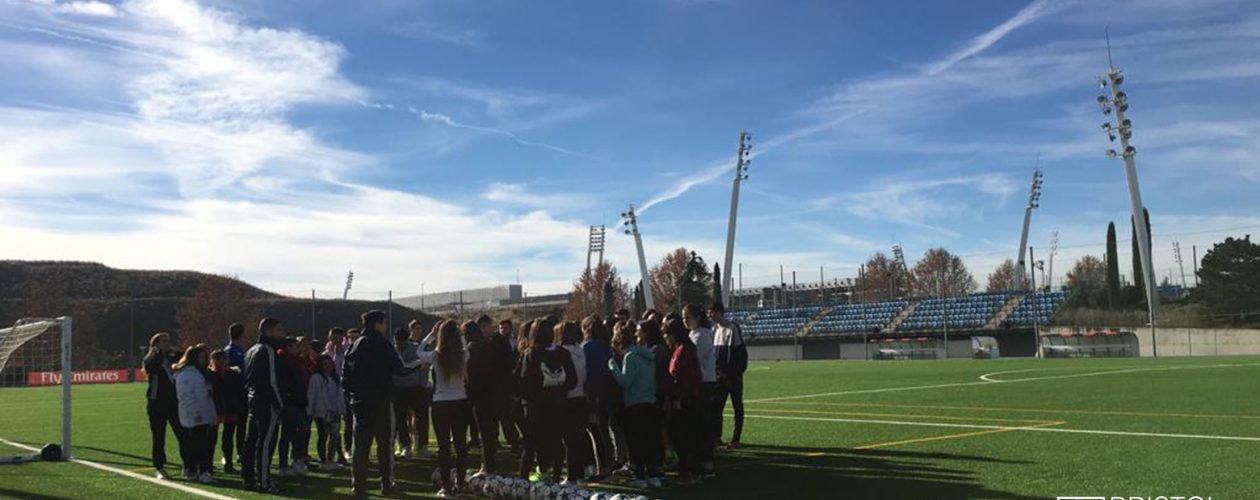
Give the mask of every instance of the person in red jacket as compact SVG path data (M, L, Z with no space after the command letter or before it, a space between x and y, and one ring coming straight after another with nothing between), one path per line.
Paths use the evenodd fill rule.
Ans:
M671 381L668 400L672 411L669 424L671 441L678 457L679 484L696 484L701 476L696 461L696 454L700 442L697 438L699 427L697 408L701 383L701 373L695 345L689 336L690 332L681 319L671 319L666 324L666 343L672 350L672 355L669 365L669 377Z

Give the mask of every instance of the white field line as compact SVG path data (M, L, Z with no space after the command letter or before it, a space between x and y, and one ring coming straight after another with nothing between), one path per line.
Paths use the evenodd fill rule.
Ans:
M99 470L150 483L200 497L218 500L239 500L234 497L219 494L186 485L178 482L167 480L160 480L154 477L85 460L71 458L71 462ZM0 438L0 443L38 453L40 449Z
M1130 373L1142 371L1151 371L1181 369L1214 368L1252 366L1260 366L1260 363L1249 363L1245 364L1186 365L1167 367L1128 369L1042 377L1034 377L1010 380L1000 380L987 378L995 375L1040 370L1036 369L997 372L981 375L981 381L975 382L964 382L928 385L857 390L765 398L745 401L745 403L755 403L849 395L909 391L930 389L1002 384L1083 377Z
M1003 374L1020 373L1045 369L1036 369L996 372L981 375L979 379L994 383L1008 383L1045 380L1051 380L1121 374L1155 371L1182 370L1252 366L1260 366L1260 363L1249 363L1247 364L1187 365L1179 365L1162 367L1140 368L1124 369L1072 374L1058 375L1005 380L991 378L994 376Z
M1028 432L1045 432L1140 437L1171 438L1253 442L1260 442L1260 437L1183 434L1116 431L1062 428L1056 427L1006 426L1000 426L976 424L963 424L932 422L919 422L865 419L843 418L801 417L745 414L746 418L755 418L781 420L825 422L848 423L947 428L1001 430Z

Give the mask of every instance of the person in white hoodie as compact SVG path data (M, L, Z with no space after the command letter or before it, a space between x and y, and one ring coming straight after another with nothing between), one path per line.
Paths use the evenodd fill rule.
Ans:
M180 360L173 367L180 424L187 430L186 439L180 444L186 447L182 454L192 463L185 467L187 480L205 483L211 482L212 466L218 414L214 402L212 384L208 375L209 349L204 343L187 348Z
M587 476L585 469L592 454L590 437L585 430L591 414L585 389L587 373L585 352L580 345L584 336L580 327L575 321L566 321L556 326L554 332L554 343L560 345L570 353L578 383L568 392L565 410L565 426L563 437L566 453L567 477L565 484L572 485L584 485Z
M318 357L316 363L316 370L309 381L307 397L307 414L316 424L318 430L317 443L317 451L321 464L321 470L328 472L345 467L337 462L341 455L341 445L340 424L346 412L345 401L339 379L336 373L335 362L331 356L325 354Z

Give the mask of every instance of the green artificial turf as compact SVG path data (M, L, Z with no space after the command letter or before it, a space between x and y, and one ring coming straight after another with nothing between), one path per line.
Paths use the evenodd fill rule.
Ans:
M1199 496L1217 499L1260 498L1260 487L1253 478L1260 444L1260 357L1211 358L915 361L754 363L746 377L747 420L743 450L718 452L718 477L701 485L637 492L655 498L958 498L1037 499L1065 496ZM76 386L74 390L74 455L78 458L147 475L149 442L141 385ZM190 498L186 493L73 463L29 463L0 466L0 498ZM57 389L0 389L0 438L35 445L56 440ZM284 497L333 498L349 495L348 471L283 481ZM409 460L396 469L403 497L423 497L433 494L429 479L435 460ZM194 487L236 498L260 498L221 476L214 485ZM606 492L634 492L620 484L592 486ZM1018 428L1100 431L1085 433L1031 431ZM167 456L179 457L171 437ZM502 457L502 470L512 470L509 457ZM0 445L0 455L15 450Z

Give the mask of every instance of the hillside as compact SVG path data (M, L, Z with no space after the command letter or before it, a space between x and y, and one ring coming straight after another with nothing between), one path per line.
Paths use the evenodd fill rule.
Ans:
M226 328L232 321L247 324L248 336L253 337L254 324L264 316L278 317L290 334L310 335L321 340L332 326L358 326L360 313L372 309L390 310L396 328L418 318L427 328L437 321L436 317L384 301L318 300L292 298L269 292L234 278L191 271L156 271L115 269L97 263L0 261L0 325L9 325L23 317L72 315L75 321L74 355L76 368L121 368L134 363L149 336L160 331L173 333L179 342L186 345L201 342L217 347L226 343Z

